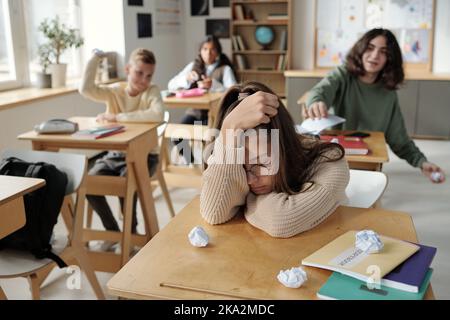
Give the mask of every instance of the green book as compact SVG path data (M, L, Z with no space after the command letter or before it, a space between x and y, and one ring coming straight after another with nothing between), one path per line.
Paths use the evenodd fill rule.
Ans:
M433 271L430 267L418 293L408 292L383 286L377 289L370 290L365 282L353 278L340 273L334 272L327 281L321 288L317 294L320 299L335 300L422 300L428 288Z

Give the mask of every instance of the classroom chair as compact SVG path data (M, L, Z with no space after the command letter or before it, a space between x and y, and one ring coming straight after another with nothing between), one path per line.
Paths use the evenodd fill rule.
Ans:
M18 150L6 150L2 156L3 158L14 157L30 162L44 162L53 164L59 169L67 174L68 178L64 201L61 210L62 215L66 224L71 230L68 236L57 235L53 244L53 252L60 256L68 265L75 261L84 272L92 287L98 299L105 299L105 297L92 266L86 250L83 246L82 238L84 214L84 206L86 189L85 182L87 163L86 157L84 155L38 151ZM23 251L18 251L5 249L0 252L0 278L11 278L24 277L29 280L33 300L40 300L40 287L51 271L57 264L50 259L37 259L30 253ZM71 198L75 193L75 201Z
M346 206L361 208L369 208L374 207L381 198L387 186L388 182L387 176L384 173L375 171L355 170L351 169L349 183L345 192L348 199L342 204Z
M163 173L162 168L164 163L167 156L167 150L166 142L164 138L164 134L166 130L168 123L170 119L170 114L167 110L164 113L164 123L157 128L157 132L159 143L160 148L160 152L159 161L155 172L151 178L152 189L153 191L159 187L161 188L162 194L166 202L169 212L171 218L175 217L175 212L173 206L167 186ZM87 219L87 227L92 228L93 210L88 204ZM124 217L121 214L120 218Z
M169 185L181 188L192 188L201 189L202 178L202 174L205 169L205 164L204 162L200 165L179 166L171 162L167 148L165 148L164 153L162 167L166 181ZM205 125L196 126L188 124L181 124L169 123L164 134L164 139L168 141L179 140L188 140L193 153L196 147L197 148L205 147L206 145L211 139L208 135L209 127ZM176 146L173 146L171 152L175 154L178 158L178 150Z

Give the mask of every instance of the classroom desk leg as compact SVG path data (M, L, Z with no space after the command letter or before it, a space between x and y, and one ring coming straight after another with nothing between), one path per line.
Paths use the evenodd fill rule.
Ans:
M128 262L130 254L131 236L132 229L133 207L133 200L136 189L136 173L133 169L133 163L127 160L127 164L128 170L126 179L127 179L126 195L124 199L123 225L122 242L122 260L121 262L123 266Z
M147 155L157 142L156 133L154 137L156 142L152 146L148 141L149 137L145 137L140 143L136 143L129 151L131 154L132 159L130 168L133 172L137 183L137 190L146 223L148 240L155 236L159 229L151 186L151 181L149 175L147 160Z

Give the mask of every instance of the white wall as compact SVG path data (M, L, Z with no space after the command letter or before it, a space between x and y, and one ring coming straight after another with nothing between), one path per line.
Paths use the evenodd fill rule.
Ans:
M434 61L433 70L436 72L450 72L450 36L448 35L450 31L450 1L446 0L438 0L436 10L436 29L435 38L434 57Z
M122 0L81 0L82 31L85 39L85 43L83 47L83 60L87 61L92 54L92 50L96 48L106 51L114 51L118 53L118 60L117 60L119 76L124 77L124 62L126 54L125 43L125 33Z
M171 77L179 70L185 55L184 46L184 33L174 34L167 34L163 35L155 34L155 2L152 0L144 0L144 7L128 6L126 0L123 0L123 11L125 26L125 46L126 56L129 56L132 51L136 48L141 47L147 48L153 51L157 60L156 71L153 80L162 90L167 88L167 84ZM137 13L152 13L153 34L153 38L138 38L137 29ZM181 30L186 30L182 25Z
M230 7L222 8L217 8L213 7L213 1L209 0L209 16L191 16L191 11L190 0L186 1L183 1L183 8L182 10L184 14L185 26L186 34L184 43L185 47L185 55L183 58L184 63L186 64L194 60L198 53L199 45L206 36L206 19L230 19L231 15L231 11ZM231 39L220 39L223 51L231 59Z
M17 140L17 136L33 129L35 125L50 119L61 118L67 118L75 116L94 116L101 112L105 109L104 105L88 101L77 92L66 95L31 103L24 104L13 108L0 111L0 128L2 128L2 133L0 136L0 151L9 148L18 148L31 149L31 142L21 141Z

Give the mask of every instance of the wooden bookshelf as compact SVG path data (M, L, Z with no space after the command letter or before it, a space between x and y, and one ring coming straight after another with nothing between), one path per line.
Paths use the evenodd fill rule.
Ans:
M286 96L284 71L291 69L292 63L292 0L231 0L231 21L230 26L231 30L232 50L233 62L235 65L240 81L256 81L261 82L268 86L282 97ZM260 26L268 26L274 31L275 39L270 45L263 49L261 45L256 42L255 35L256 28Z

